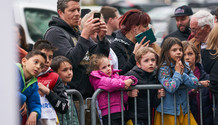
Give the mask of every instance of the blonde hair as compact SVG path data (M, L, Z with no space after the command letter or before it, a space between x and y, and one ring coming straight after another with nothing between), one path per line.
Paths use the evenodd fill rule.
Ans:
M218 24L215 24L215 25L209 34L206 42L207 44L207 45L206 49L213 50L217 51L215 52L217 53L212 54L212 53L210 54L216 57L214 58L218 57Z
M158 63L158 59L159 57L155 50L153 48L149 47L143 47L141 48L136 52L135 57L136 62L140 63L141 60L143 55L145 55L149 52L153 53L154 54L156 59L156 63Z
M108 57L107 57L103 54L94 54L90 57L89 64L89 65L87 69L87 74L91 74L90 73L95 70L99 70L99 67L101 63L101 59L106 58L108 59Z

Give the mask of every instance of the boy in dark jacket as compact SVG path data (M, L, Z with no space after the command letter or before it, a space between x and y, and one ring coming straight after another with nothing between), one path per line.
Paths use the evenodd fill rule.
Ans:
M136 52L135 58L136 62L136 66L125 75L131 75L135 76L138 80L138 85L142 85L157 84L157 82L155 72L158 56L155 51L151 48L147 47L143 47ZM137 125L147 125L148 123L148 115L152 113L151 112L149 114L148 109L148 105L147 90L133 90L130 92L128 92L129 97L130 96L128 100L128 104L129 108L127 113L130 120L127 123L127 125L131 124L135 125L135 117L134 102L134 98L132 97L136 97L137 94ZM157 97L156 95L157 91L155 90L150 90L150 111L155 107L155 101L158 99L154 99ZM165 90L162 89L158 90L158 97L159 98L162 96L164 96L164 91Z
M45 95L46 98L52 106L57 112L62 113L62 114L67 112L69 106L68 101L66 90L65 91L64 85L58 74L51 69L50 67L53 57L53 51L57 49L53 46L52 46L50 42L46 40L40 40L36 42L33 48L33 50L38 50L46 54L47 60L45 64L45 66L41 73L37 76L39 88L39 91L42 98ZM52 116L56 119L55 121L57 121L57 118L56 114ZM45 119L50 119L45 116L44 118Z
M25 101L27 105L27 109L29 113L29 116L26 122L26 125L32 124L36 124L36 120L40 118L41 116L41 108L40 99L38 91L38 87L37 80L35 77L36 76L41 72L43 68L46 61L46 57L45 54L38 51L34 51L30 52L23 58L21 62L22 64L17 63L18 71L19 75L18 79L19 83L19 90L20 94L19 95L25 98L21 103L23 104ZM25 107L22 106L21 112L23 116L23 111Z

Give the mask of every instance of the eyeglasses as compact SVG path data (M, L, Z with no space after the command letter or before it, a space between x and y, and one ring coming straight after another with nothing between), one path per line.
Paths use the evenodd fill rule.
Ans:
M194 32L195 33L201 29L203 29L203 28L205 25L201 26L199 26L199 27L195 29L196 28L191 28L191 32Z

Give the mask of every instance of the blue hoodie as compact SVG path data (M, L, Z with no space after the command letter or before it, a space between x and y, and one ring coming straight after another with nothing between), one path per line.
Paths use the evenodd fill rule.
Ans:
M24 72L21 66L22 65L18 63L16 64L18 67L19 71L18 75L19 74L18 78L19 84L19 92L20 92L24 95L26 96L27 100L26 100L28 112L30 113L33 112L37 112L38 116L37 118L38 120L41 116L41 110L40 97L38 91L38 85L37 78L34 77L28 81L25 81L24 74Z

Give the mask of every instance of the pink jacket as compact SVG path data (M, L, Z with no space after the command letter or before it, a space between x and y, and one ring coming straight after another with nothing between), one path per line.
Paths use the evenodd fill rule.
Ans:
M107 75L100 71L92 71L90 74L89 78L90 82L94 89L95 90L100 89L98 88L105 90L98 95L97 100L98 98L99 107L102 112L102 116L104 116L108 114L108 92L110 92L110 107L111 105L110 112L112 113L121 112L121 93L120 89L123 89L125 86L124 80L131 79L135 81L133 85L136 85L137 83L137 79L133 76L123 76L116 74L121 70L113 70L111 77L108 77ZM123 98L125 104L126 103L128 99L127 93L124 90L123 94ZM125 107L122 108L125 110Z

